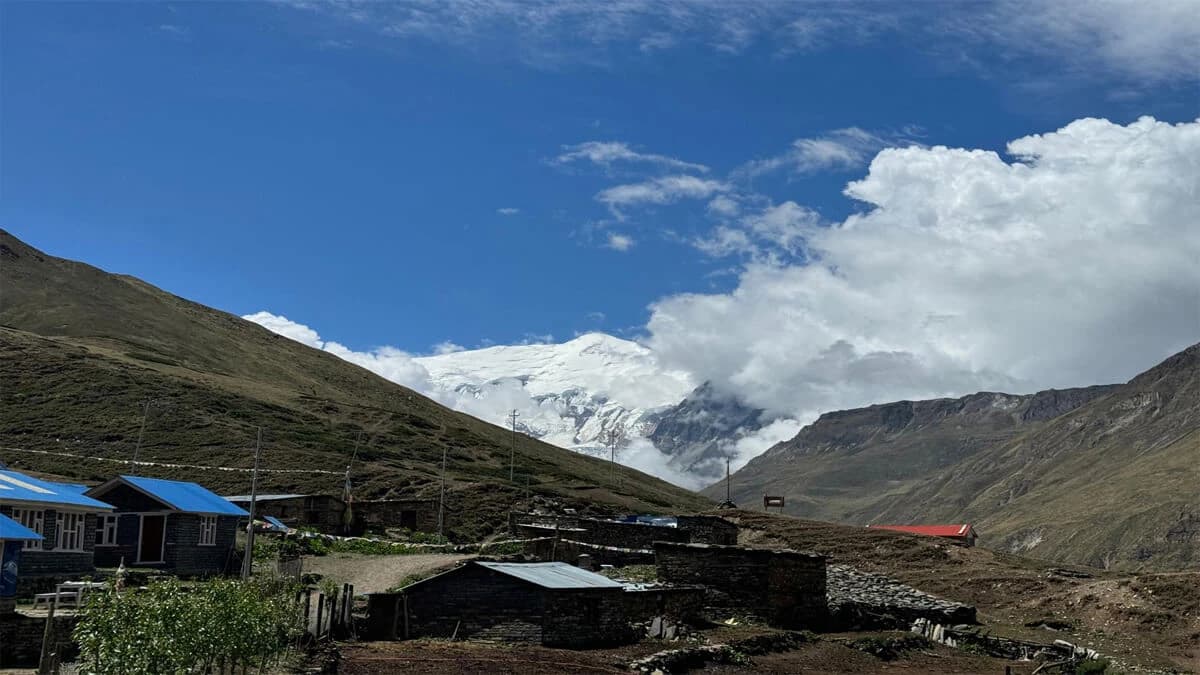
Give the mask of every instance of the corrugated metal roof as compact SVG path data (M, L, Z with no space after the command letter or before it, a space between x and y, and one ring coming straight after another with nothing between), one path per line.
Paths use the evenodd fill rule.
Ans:
M255 495L255 501L269 501L290 499L307 497L309 495L295 494L265 494L265 495ZM251 495L232 495L223 498L231 502L247 502L251 501Z
M63 484L40 480L12 470L0 470L0 502L11 501L34 502L65 505L100 511L111 511L113 506L74 491Z
M483 562L475 561L478 565L537 585L544 588L553 589L622 588L622 584L598 574L561 562L529 563L513 563Z
M42 540L43 537L20 523L4 515L0 515L0 540Z
M272 516L264 516L264 520L280 531L286 532L290 529L286 525L276 518Z
M134 476L120 476L123 480L171 507L180 511L209 514L224 515L249 516L248 512L201 486L196 483Z
M879 529L931 536L948 537L966 537L973 529L970 524L949 524L947 525L870 525L869 528Z
M50 484L60 487L65 490L77 494L84 494L91 486L81 484L50 481L44 481Z

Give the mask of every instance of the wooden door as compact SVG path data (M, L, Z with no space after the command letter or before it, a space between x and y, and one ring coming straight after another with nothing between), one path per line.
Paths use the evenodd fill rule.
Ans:
M163 555L166 515L142 515L138 554L138 563L148 563L163 562Z

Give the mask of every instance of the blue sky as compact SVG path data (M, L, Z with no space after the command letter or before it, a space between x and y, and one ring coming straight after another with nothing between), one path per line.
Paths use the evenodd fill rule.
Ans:
M803 250L710 245L721 222L791 201L809 211L818 228L867 207L841 194L881 147L921 144L1003 151L1007 142L1093 116L1128 125L1142 115L1183 123L1197 116L1194 26L1176 12L1102 11L1071 18L1018 5L756 5L606 3L595 7L474 3L446 12L448 5L280 3L3 3L0 9L0 224L42 250L142 278L174 293L241 315L261 310L285 315L357 350L385 344L422 354L445 340L470 347L597 330L632 336L645 330L651 303L683 293L729 293L749 261L803 264ZM712 181L671 196L666 178ZM725 194L738 203L737 215L719 213L711 199ZM1122 30L1155 32L1155 39L1121 40ZM608 162L590 142L628 153ZM1107 25L1111 42L1089 41ZM604 192L620 186L642 186L639 192Z

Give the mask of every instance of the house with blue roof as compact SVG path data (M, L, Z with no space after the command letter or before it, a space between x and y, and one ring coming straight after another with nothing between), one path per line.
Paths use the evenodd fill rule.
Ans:
M123 560L126 566L158 567L182 576L209 576L236 570L235 555L235 540L239 522L249 517L249 513L196 483L123 475L88 490L86 495L112 504L116 512L103 520L97 535L96 565L115 566Z
M78 486L43 480L13 470L0 470L0 514L38 537L8 538L13 541L21 541L20 570L21 592L36 591L60 581L95 572L94 553L96 528L100 517L113 511L112 505L83 494Z

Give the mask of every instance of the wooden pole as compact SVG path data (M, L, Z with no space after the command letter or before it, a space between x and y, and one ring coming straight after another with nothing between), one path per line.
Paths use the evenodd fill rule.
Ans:
M55 611L58 601L58 594L56 594L49 606L47 619L43 635L38 671L39 675L43 675L52 672L48 658L49 644L53 630L53 626Z
M252 476L252 483L249 508L249 520L247 528L247 536L245 554L242 571L242 580L248 579L251 575L253 562L254 520L256 508L257 480L261 454L262 436L262 426L257 429L257 437L254 466Z

